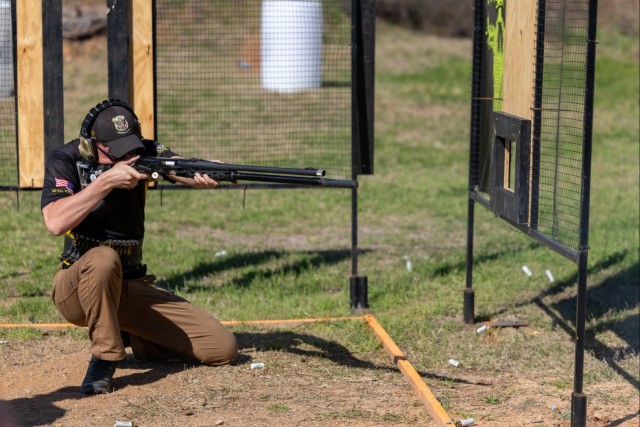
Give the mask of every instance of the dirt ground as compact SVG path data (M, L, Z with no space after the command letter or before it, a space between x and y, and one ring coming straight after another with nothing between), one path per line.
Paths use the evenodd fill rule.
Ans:
M337 343L326 341L306 331L261 329L237 334L241 354L233 365L218 367L192 366L179 362L156 364L143 363L130 356L120 363L114 379L115 392L107 395L83 396L78 389L84 375L89 357L87 341L70 335L50 334L40 340L14 342L6 339L0 346L0 368L2 372L0 394L5 420L0 419L0 427L33 426L112 426L117 421L129 421L138 426L389 426L434 425L428 410L382 348L371 354L355 354ZM558 395L546 394L540 382L530 376L495 378L465 372L447 381L437 381L432 375L423 375L425 382L437 398L447 397L446 411L454 421L462 419L468 414L475 416L475 426L569 426L570 387ZM588 410L588 426L639 426L638 406L621 401L611 401L604 407L589 405ZM497 406L482 400L489 390L497 387L514 389L513 397ZM599 384L595 393L629 393L631 385L619 381ZM251 364L258 362L265 364L263 369L252 369Z

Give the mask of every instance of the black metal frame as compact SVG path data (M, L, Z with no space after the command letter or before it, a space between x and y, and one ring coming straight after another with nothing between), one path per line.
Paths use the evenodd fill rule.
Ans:
M107 4L109 12L107 15L107 37L108 59L108 89L109 99L119 99L129 104L130 83L129 38L128 9L130 2L114 0L107 0Z
M482 42L485 30L485 0L475 0L474 5L473 30L472 82L471 93L471 120L469 153L470 152L468 189L467 243L466 258L466 275L465 288L463 294L463 319L466 324L475 322L475 294L472 286L473 278L473 252L474 230L475 204L476 200L481 203L485 200L483 196L477 197L478 193L477 188L479 184L479 168L478 170L480 151L480 127L482 84Z
M375 0L352 0L351 4L352 32L351 36L352 48L352 179L357 180L358 174L373 174L374 77L375 63ZM354 313L368 310L368 278L358 274L358 188L353 188L352 193L352 248L351 252L352 268L350 279L350 308Z
M571 426L586 426L587 397L583 389L585 342L588 250L592 147L592 136L597 15L597 0L589 0L584 103L582 163L579 244L578 250L571 249L538 231L538 214L537 195L539 190L538 173L540 166L540 149L543 61L546 1L538 0L536 75L532 130L531 165L523 159L520 168L533 169L531 185L532 196L529 222L523 221L523 217L513 207L524 202L518 198L518 188L510 201L505 199L504 189L497 187L489 199L478 190L479 182L480 137L479 126L482 102L481 96L482 92L481 84L483 75L482 40L484 32L485 0L474 0L473 66L471 112L470 157L468 201L466 269L466 284L463 295L464 299L463 318L465 323L474 323L473 259L474 219L475 202L494 212L539 242L577 264L578 270L576 321L576 339L574 369L574 386L571 403ZM494 147L493 166L494 174L500 172L501 159L500 152L504 153L504 146L498 146L510 133L499 125L496 130L496 143ZM518 119L502 117L503 122L516 126ZM496 114L497 120L501 121L500 114ZM522 149L529 144L520 144Z
M595 75L595 65L597 17L598 4L597 0L589 0L589 15L587 47L585 91L585 105L583 125L584 140L582 165L583 169L582 174L583 182L581 198L580 235L578 258L577 262L578 266L577 311L576 320L576 345L574 369L574 389L572 395L572 426L582 426L586 425L587 398L583 391L586 314L587 284L588 266L590 200L592 147L593 115Z
M43 62L46 72L43 81L44 90L43 95L45 154L45 159L51 152L64 144L64 123L62 119L64 109L62 59L62 0L42 2L43 38Z

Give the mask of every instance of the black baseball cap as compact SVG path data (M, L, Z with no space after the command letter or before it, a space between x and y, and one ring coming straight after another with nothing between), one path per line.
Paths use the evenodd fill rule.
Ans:
M99 113L91 129L91 136L98 142L100 142L109 147L109 153L116 158L120 158L133 150L144 149L140 133L140 126L136 117L129 109L121 106L114 105L107 108Z

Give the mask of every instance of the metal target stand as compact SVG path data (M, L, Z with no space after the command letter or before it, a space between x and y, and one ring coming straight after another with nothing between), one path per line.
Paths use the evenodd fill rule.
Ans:
M587 398L583 388L585 340L587 276L592 137L597 11L597 0L584 0L573 4L574 10L569 10L568 1L541 0L519 3L509 9L509 2L495 2L492 11L486 1L476 0L474 10L473 63L467 229L466 284L463 294L463 317L465 323L474 323L473 254L475 203L480 204L513 226L576 264L578 269L575 339L574 386L571 401L571 426L586 426ZM553 226L548 226L549 219L540 209L541 200L547 196L541 189L541 181L548 178L541 169L541 159L557 164L561 147L573 142L558 131L566 103L562 91L566 81L546 85L556 67L561 71L572 62L564 59L564 49L560 60L545 53L555 44L582 54L584 74L579 88L583 101L574 113L579 116L581 140L571 147L579 146L580 160L579 182L572 183L580 195L577 217L578 227L569 231L576 239L568 242L555 228L560 221L555 211L557 185L564 177L557 167L553 179ZM499 94L491 80L493 61L504 60L504 76L515 70L525 61L533 56L535 62L528 80L526 71L517 76L526 82L524 87L502 87ZM524 58L509 57L508 45L515 42L517 32L509 32L511 26L536 39ZM506 46L503 52L491 52L485 39L491 21L502 24L501 30ZM564 36L567 15L584 25L575 31L583 35L578 42ZM548 129L556 130L557 140L550 141ZM518 105L514 98L526 98L526 105ZM555 143L555 159L548 148ZM534 90L529 94L528 82Z

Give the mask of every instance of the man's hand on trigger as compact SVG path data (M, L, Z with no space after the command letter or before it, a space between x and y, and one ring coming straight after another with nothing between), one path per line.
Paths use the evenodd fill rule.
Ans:
M109 170L114 188L129 189L135 188L140 180L146 180L149 176L136 170L132 165L141 157L138 155L129 159L118 162Z

